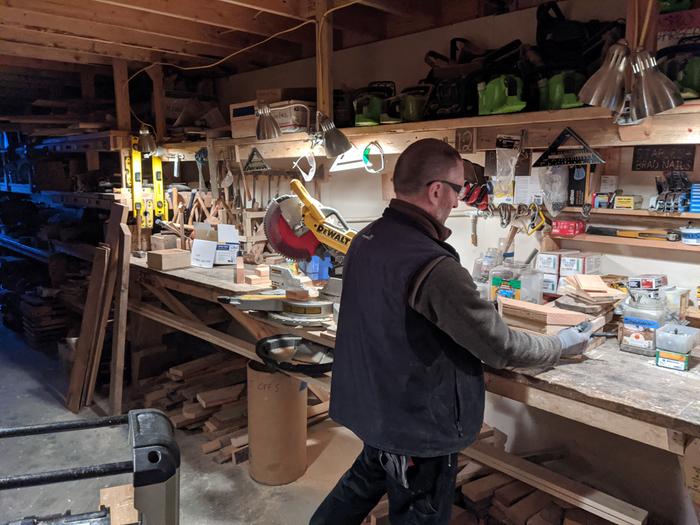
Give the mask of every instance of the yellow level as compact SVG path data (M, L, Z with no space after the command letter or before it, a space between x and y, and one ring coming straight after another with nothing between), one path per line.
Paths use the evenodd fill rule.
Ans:
M168 220L168 205L165 196L163 176L162 161L160 157L154 155L151 157L153 178L153 196L154 208L153 213L155 217L164 220Z
M147 227L148 218L148 214L143 202L142 158L141 153L137 148L138 138L132 135L131 140L131 182L132 206L132 213L135 218L141 215L141 227Z

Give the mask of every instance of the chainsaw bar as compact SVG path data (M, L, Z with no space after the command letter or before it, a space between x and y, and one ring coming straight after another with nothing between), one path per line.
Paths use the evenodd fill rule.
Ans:
M302 235L297 235L293 229L284 218L280 204L283 200L297 198L290 195L285 195L271 201L264 217L263 224L264 230L268 241L273 249L285 257L296 260L310 260L317 250L320 244L317 238L308 229L304 228Z

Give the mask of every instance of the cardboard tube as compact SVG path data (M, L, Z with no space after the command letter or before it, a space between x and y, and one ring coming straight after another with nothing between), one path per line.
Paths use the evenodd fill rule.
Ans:
M247 377L248 403L249 472L252 479L266 485L281 485L293 482L304 474L307 464L306 444L307 432L307 391L306 384L284 374L265 371L263 365L252 361L248 367Z

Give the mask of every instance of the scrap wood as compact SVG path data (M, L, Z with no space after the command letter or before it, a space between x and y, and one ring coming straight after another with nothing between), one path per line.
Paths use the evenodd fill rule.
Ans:
M635 525L643 525L648 517L648 512L640 508L606 494L593 488L556 473L546 468L528 461L519 457L477 442L463 452L478 462L496 469L555 497L615 523Z
M307 407L307 418L311 418L328 412L329 408L329 401L313 405Z
M552 502L538 513L527 520L527 525L561 525L564 515L564 509L554 502Z
M227 445L214 455L213 460L215 462L218 464L222 464L233 460L233 454L236 449L231 445Z
M509 520L515 525L526 525L529 519L552 503L552 496L542 491L536 491L504 510L505 514Z
M182 412L184 416L191 418L197 418L201 416L209 416L215 413L216 408L206 408L202 407L199 403L195 402L188 402L183 404L182 408Z
M209 390L197 393L196 398L200 405L205 408L216 407L237 401L244 390L245 384L242 383L237 385Z
M476 502L492 496L496 489L508 484L513 481L513 478L501 473L497 472L474 481L469 482L461 487L461 491L464 496L473 502Z
M513 505L514 503L535 491L535 489L529 485L517 480L514 480L510 483L497 489L494 493L494 501L497 501L507 507Z
M126 485L113 486L100 489L100 506L109 508L110 520L110 525L132 525L139 522L139 514L134 505L134 489L133 484L124 484Z
M195 375L202 370L218 364L227 359L228 356L225 353L217 351L217 352L183 364L171 367L168 371L168 375L175 379L179 379L183 380Z
M536 304L500 296L498 298L499 306L503 313L510 316L528 319L545 324L567 325L570 326L578 324L586 320L586 316L578 312L574 312L554 307Z

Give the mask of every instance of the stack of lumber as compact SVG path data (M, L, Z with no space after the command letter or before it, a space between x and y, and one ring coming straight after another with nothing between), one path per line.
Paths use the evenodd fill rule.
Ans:
M512 328L537 334L544 334L553 335L564 328L576 325L585 321L589 318L586 314L559 308L550 304L546 305L540 305L503 297L498 297L499 312L508 325Z
M504 452L502 445L494 446L493 437L480 438L475 444L459 453L455 492L455 496L450 525L601 525L610 523L636 525L641 525L646 522L648 515L647 511L598 490L557 473L544 465L554 464L564 456L559 451L538 453L524 458ZM388 524L388 502L383 498L364 523L375 525Z
M589 305L605 307L616 303L625 298L626 294L609 286L600 275L574 275L565 277L567 285L566 294L580 302Z
M66 397L66 406L76 414L81 407L92 404L105 338L105 334L112 307L113 300L115 300L113 330L112 364L111 379L121 381L124 365L123 361L126 325L126 302L128 295L128 276L131 246L130 233L126 224L128 208L118 203L112 203L106 229L105 242L95 247L82 320ZM121 387L116 390L121 400Z
M248 453L246 375L247 359L224 352L218 351L209 355L172 367L162 375L139 382L145 407L162 409L170 418L175 428L191 431L201 431L206 440L202 445L202 454L212 454L212 460L217 463L225 463L232 461L237 464L248 460ZM309 406L307 413L310 425L325 420L328 412L328 395L310 386Z
M33 349L42 350L51 350L55 348L57 342L65 336L68 326L68 317L64 306L54 299L43 298L25 292L22 297L20 308L23 318L24 338Z

